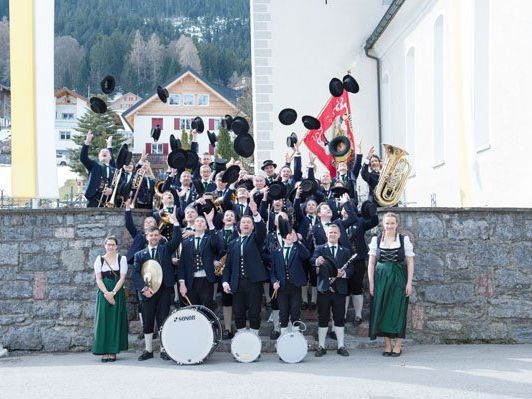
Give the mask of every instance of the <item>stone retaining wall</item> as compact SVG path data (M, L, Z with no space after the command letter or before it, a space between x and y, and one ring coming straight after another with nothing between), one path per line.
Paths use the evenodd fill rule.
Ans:
M532 209L494 209L396 208L401 215L401 228L413 241L415 254L414 292L409 310L408 337L420 343L499 342L532 342ZM118 235L123 254L131 240L124 226L124 213L118 210L62 209L58 210L0 210L0 344L11 350L75 351L90 349L92 338L94 304L96 289L92 267L95 257L103 253L102 240L109 233ZM134 296L130 292L128 310L130 318L134 317ZM135 221L140 227L144 213L135 211Z

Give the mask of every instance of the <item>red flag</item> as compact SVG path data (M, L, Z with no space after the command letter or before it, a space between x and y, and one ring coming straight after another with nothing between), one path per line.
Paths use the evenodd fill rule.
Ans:
M319 115L318 118L321 124L321 129L308 131L304 139L304 142L309 150L329 169L332 177L336 176L336 163L344 160L348 161L353 157L355 146L354 135L351 124L351 114L348 91L344 91L340 97L331 97ZM347 155L341 158L335 158L330 154L325 143L331 141L335 136L344 135L350 139L352 151Z

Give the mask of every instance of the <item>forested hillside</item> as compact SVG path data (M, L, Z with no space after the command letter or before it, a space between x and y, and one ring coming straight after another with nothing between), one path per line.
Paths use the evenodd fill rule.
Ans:
M142 96L153 91L154 87L174 76L185 68L193 68L211 81L226 85L239 76L250 74L250 47L249 0L56 0L55 13L55 87L69 86L84 94L98 90L99 82L104 75L111 74L116 76L120 91L132 91ZM0 83L8 84L8 68L4 57L0 57ZM4 20L0 25L0 51L6 47L5 39L8 21ZM8 14L7 0L0 0L0 20Z

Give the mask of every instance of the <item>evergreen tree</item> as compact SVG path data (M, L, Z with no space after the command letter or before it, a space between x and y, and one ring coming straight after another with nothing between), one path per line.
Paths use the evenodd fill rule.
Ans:
M82 145L84 144L87 132L92 129L94 137L89 149L89 157L94 160L98 160L98 154L101 149L106 147L106 140L111 134L113 138L113 155L115 159L121 146L126 139L123 134L117 132L117 127L114 118L114 112L109 109L103 114L98 114L89 109L78 120L78 126L74 129L79 133L73 135L72 139L79 147L69 151L69 165L72 171L87 176L87 171L79 159Z
M181 134L181 139L182 149L187 150L191 149L190 148L189 137L189 133L185 130L187 129L183 128Z
M232 158L235 160L241 159L235 151L233 146L234 138L230 132L226 129L224 127L220 127L215 150L216 157L221 158L228 160Z

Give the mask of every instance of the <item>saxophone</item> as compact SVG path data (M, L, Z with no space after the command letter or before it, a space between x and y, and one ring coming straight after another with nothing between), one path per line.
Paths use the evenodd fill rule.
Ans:
M220 264L219 266L215 266L214 270L214 274L217 276L222 276L225 267L226 259L227 255L225 255L219 260Z

